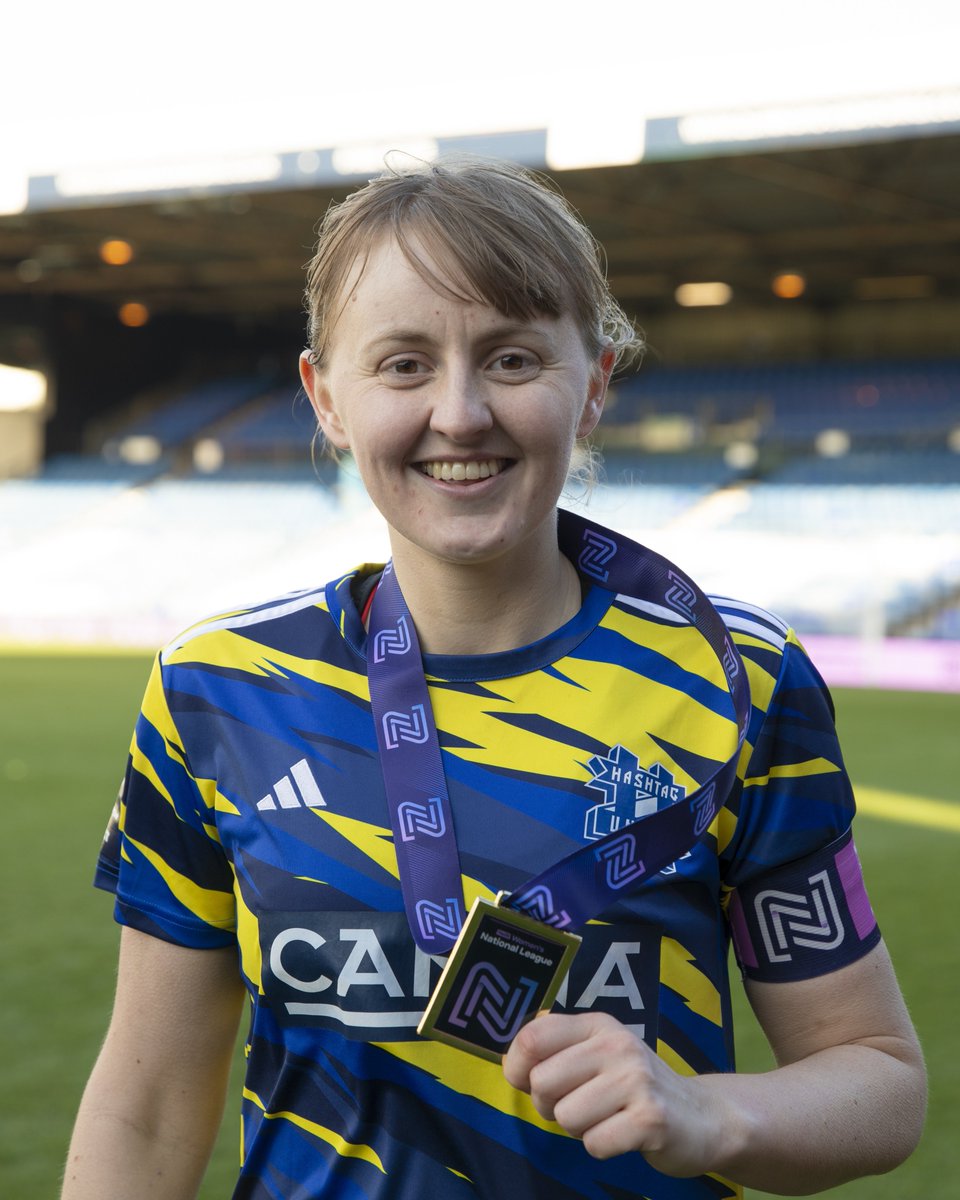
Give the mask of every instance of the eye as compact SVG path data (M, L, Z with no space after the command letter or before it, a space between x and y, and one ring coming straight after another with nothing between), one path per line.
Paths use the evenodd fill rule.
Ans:
M489 365L491 370L498 374L526 377L535 373L538 363L536 356L527 351L515 350L499 351L492 359Z
M428 369L427 365L418 358L408 356L399 357L386 361L380 368L380 372L388 381L401 382L417 382L425 375Z

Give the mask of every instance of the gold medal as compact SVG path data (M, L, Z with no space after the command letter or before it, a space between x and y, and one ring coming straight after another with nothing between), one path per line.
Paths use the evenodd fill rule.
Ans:
M521 1027L540 1012L550 1009L580 944L581 937L550 927L528 916L501 906L502 892L495 903L478 897L470 911L416 1031L422 1036L436 1039L498 1063Z

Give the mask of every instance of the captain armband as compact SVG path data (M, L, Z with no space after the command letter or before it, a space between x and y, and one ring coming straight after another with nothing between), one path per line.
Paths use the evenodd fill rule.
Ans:
M849 830L842 837L808 857L776 868L732 893L728 912L737 959L746 978L769 982L785 982L815 977L837 970L861 958L880 941L880 932L866 893L858 855Z

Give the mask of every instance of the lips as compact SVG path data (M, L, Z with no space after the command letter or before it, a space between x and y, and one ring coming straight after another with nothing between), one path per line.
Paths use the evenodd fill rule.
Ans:
M418 464L420 471L436 480L447 482L473 482L486 479L499 474L507 464L507 460L501 459L467 461L429 460Z

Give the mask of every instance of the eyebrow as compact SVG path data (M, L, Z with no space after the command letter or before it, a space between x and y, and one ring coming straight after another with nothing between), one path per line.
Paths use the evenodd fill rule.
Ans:
M533 322L515 321L505 319L502 323L494 326L482 334L478 340L483 344L510 341L532 333L542 338L549 337L549 331ZM366 346L367 352L377 352L395 344L418 345L427 345L434 341L432 337L421 330L413 328L398 328L374 337Z

